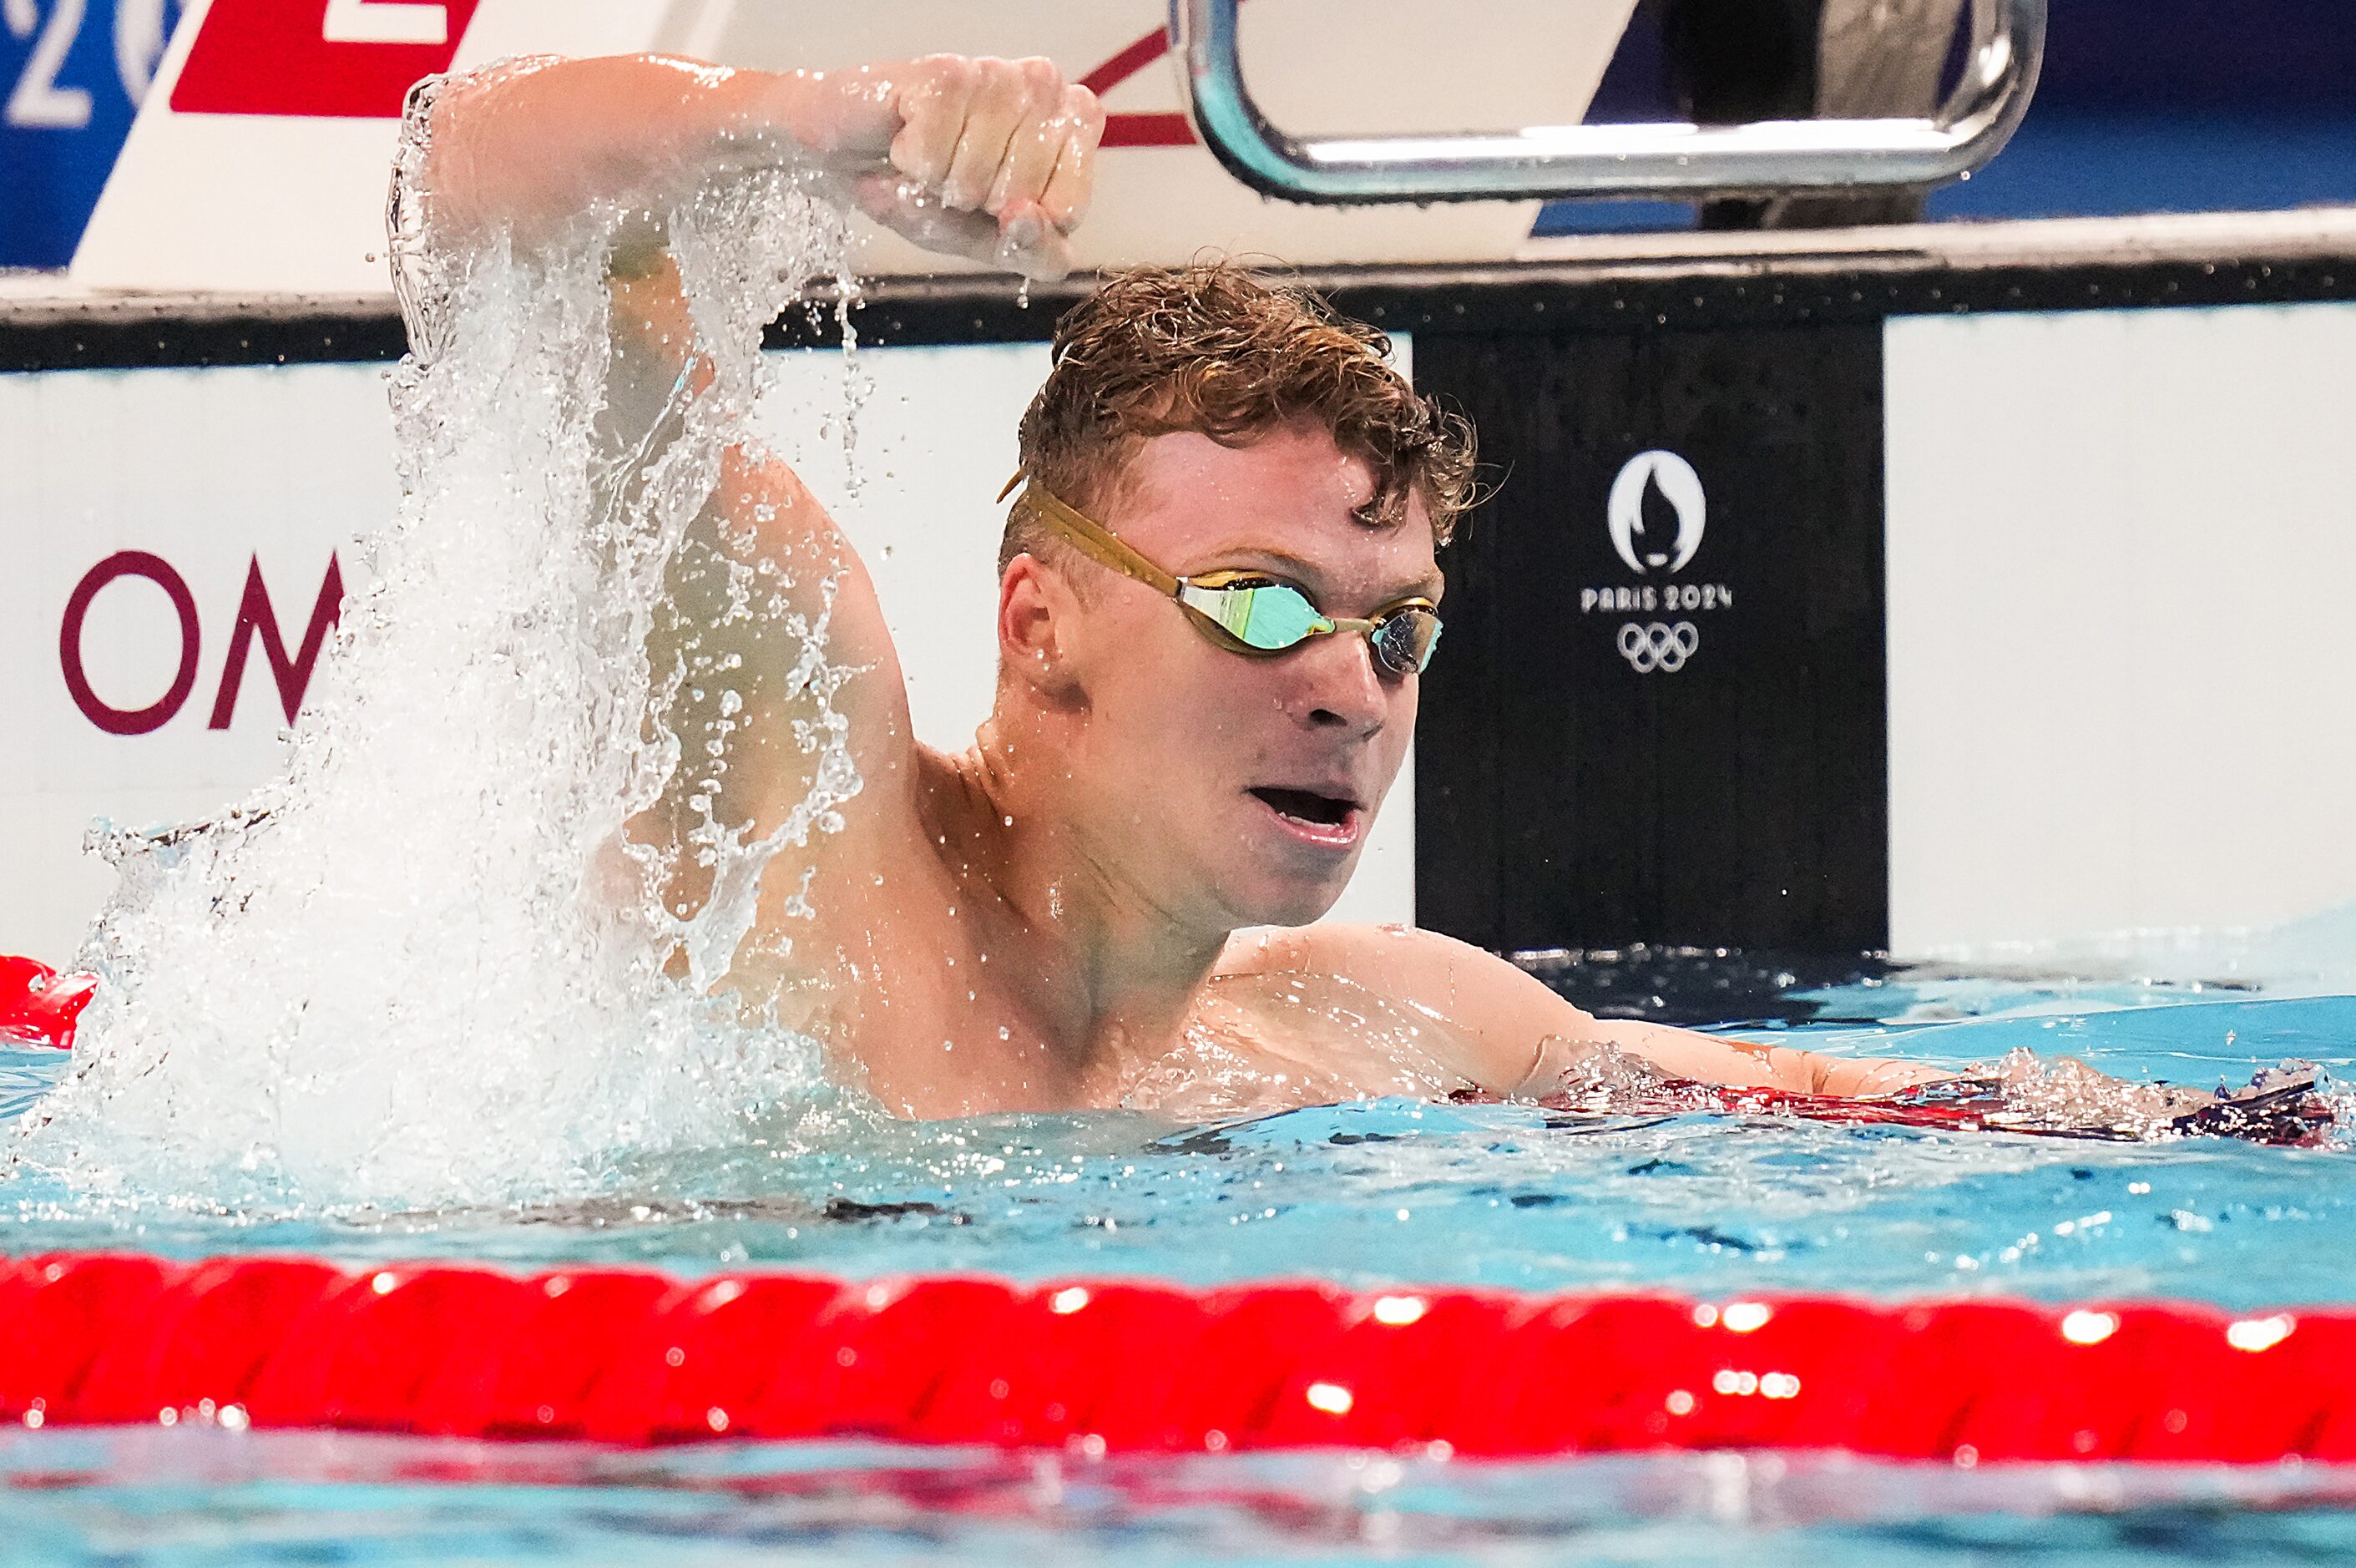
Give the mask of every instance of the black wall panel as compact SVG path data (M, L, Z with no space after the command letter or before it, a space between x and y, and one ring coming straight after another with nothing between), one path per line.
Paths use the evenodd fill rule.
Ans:
M1418 920L1491 949L1602 946L1635 941L1853 953L1883 946L1887 936L1880 327L1861 322L1601 334L1416 334L1415 378L1473 418L1498 488L1448 553L1447 637L1425 682L1419 746ZM1640 453L1675 453L1700 483L1701 507L1668 476L1644 483L1622 556L1609 523L1613 482ZM1689 562L1676 566L1680 489L1700 532Z

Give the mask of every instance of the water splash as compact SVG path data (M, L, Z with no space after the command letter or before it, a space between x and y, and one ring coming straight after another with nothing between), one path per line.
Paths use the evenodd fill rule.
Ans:
M391 242L413 351L391 379L403 501L367 553L370 585L348 605L280 779L219 821L163 835L102 834L121 882L78 960L103 979L82 1025L75 1070L18 1143L16 1157L91 1192L145 1192L259 1205L476 1200L589 1189L620 1153L730 1141L753 1116L815 1084L815 1047L771 1014L748 1016L724 992L766 873L811 896L812 854L860 785L833 697L849 672L826 658L833 585L821 564L775 560L716 522L712 503L761 387L761 329L818 277L849 301L847 220L795 168L734 170L663 212L593 211L562 242L524 252L504 234L460 242L438 229L424 187L433 89L414 97L401 152ZM633 396L619 377L607 269L618 235L656 219L667 234L691 312L695 355L672 383ZM721 779L750 741L744 687L766 681L766 722L802 753L802 798L775 822L731 810ZM738 610L766 609L762 673L671 603L682 574L715 574Z

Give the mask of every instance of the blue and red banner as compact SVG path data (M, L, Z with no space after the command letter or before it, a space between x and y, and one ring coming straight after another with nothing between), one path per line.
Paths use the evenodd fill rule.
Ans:
M67 264L108 177L183 8L182 0L0 0L0 267L59 268Z

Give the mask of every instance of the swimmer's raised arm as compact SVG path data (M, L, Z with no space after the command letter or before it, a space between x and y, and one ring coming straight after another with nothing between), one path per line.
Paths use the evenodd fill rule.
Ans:
M649 457L681 440L692 403L713 387L713 363L667 246L662 214L731 172L802 161L918 242L1052 276L1069 266L1068 230L1085 213L1102 117L1091 93L1066 83L1051 64L937 58L838 73L730 71L660 57L518 61L454 80L432 98L426 160L403 195L423 198L427 236L464 247L472 235L504 232L523 249L582 241L583 215L603 212L617 226L606 262L610 339L594 469L608 509L638 506L667 472ZM905 682L867 572L822 506L784 461L746 440L724 450L712 492L677 545L646 646L662 725L680 746L659 801L634 815L605 867L626 903L638 886L683 919L713 897L722 845L789 834L806 877L826 854L897 885L908 856L926 853L918 779L926 761L910 733ZM775 868L758 884L764 930L802 931L795 867ZM796 974L825 967L824 953L755 944ZM760 985L758 955L739 950L734 975ZM819 788L841 807L802 822Z
M1034 277L1060 277L1072 264L1067 236L1087 211L1104 115L1093 94L1044 59L1005 60L942 55L833 71L771 72L715 67L668 56L516 59L452 81L434 102L424 180L437 221L458 232L508 227L527 248L559 233L579 214L600 204L658 215L714 175L803 160L841 184L866 212L928 249L1001 265Z
M1439 933L1407 928L1330 925L1270 934L1262 940L1270 968L1297 963L1344 976L1437 1021L1455 1041L1458 1069L1482 1090L1511 1098L1538 1098L1562 1088L1564 1077L1601 1046L1610 1046L1667 1074L1697 1082L1846 1097L1883 1094L1954 1076L1948 1069L1898 1059L1842 1058L1786 1047L1733 1042L1687 1029L1639 1021L1596 1019L1505 959Z

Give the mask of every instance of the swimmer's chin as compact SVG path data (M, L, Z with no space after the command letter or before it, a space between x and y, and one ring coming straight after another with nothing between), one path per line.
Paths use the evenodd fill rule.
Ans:
M1356 867L1358 856L1355 850L1322 865L1295 865L1287 869L1263 864L1248 882L1233 880L1222 890L1231 929L1274 927L1286 928L1310 925L1324 918L1339 901Z

